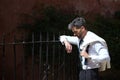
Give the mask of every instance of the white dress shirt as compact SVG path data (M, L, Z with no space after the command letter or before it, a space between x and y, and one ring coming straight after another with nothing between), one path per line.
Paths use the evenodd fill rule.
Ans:
M81 64L82 62L82 67L84 70L89 69L99 68L101 72L102 70L103 72L106 68L110 68L110 58L107 45L106 44L105 40L98 36L92 32L88 31L86 35L83 40L83 42L80 47L79 47L79 43L80 39L78 37L74 36L68 36L64 35L60 36L60 40L63 45L64 40L66 40L70 43L76 45L78 46L76 47L83 49L87 47L86 46L90 45L88 51L90 52L88 52L91 59L88 60L87 65L84 64L85 60L84 56L83 58L82 56L82 60Z

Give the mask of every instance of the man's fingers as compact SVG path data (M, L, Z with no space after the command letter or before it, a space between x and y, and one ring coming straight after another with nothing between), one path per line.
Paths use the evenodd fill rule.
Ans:
M67 53L71 53L72 51L72 46L69 42L65 41L64 40L65 46Z
M70 45L66 47L66 49L67 53L71 53L72 51L72 46Z

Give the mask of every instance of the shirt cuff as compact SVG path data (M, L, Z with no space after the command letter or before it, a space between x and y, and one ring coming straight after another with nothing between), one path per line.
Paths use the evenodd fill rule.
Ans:
M64 45L64 41L68 39L65 38L65 35L63 35L59 37L60 42Z

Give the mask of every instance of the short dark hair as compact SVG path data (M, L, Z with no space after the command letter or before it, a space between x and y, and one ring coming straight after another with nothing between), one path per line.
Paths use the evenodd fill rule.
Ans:
M79 28L82 26L85 26L86 22L84 18L82 17L78 17L76 18L69 24L68 25L68 29L71 30L74 25L76 27Z

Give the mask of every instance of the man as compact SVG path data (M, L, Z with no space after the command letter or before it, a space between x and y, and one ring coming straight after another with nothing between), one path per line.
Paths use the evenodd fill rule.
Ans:
M104 39L98 36L94 33L90 31L87 30L86 22L84 18L80 17L75 18L68 26L68 29L72 31L74 34L74 36L68 36L64 35L60 36L60 40L63 45L64 43L67 53L71 53L72 51L72 45L70 44L74 44L77 45L79 52L79 56L81 63L82 70L80 70L79 75L79 80L99 80L99 71L103 71L107 68L110 68L110 57L108 51L107 45Z

